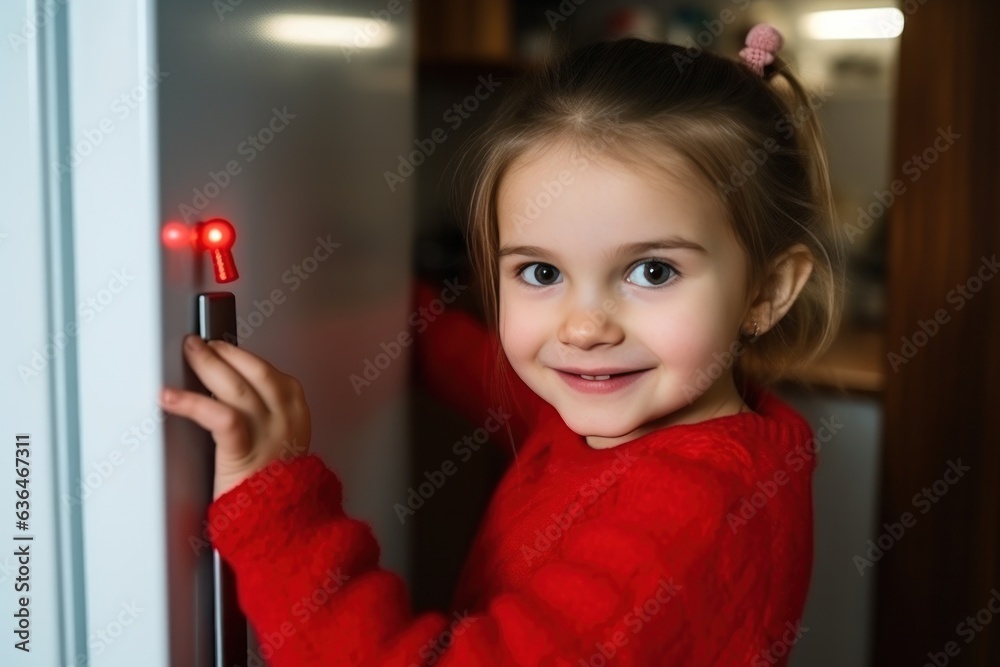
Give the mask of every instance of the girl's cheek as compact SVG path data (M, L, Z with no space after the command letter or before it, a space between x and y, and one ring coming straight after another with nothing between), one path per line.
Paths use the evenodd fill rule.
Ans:
M521 340L525 333L525 328L530 322L521 308L509 298L505 298L501 295L499 311L499 331L501 342L506 351L517 349L521 346Z
M515 299L509 299L501 305L499 330L501 343L510 361L516 368L519 363L530 364L539 351L554 334L552 330L551 309L546 310L537 303Z
M661 307L646 312L647 317L634 324L644 331L644 337L661 357L693 363L717 349L721 349L726 338L724 334L721 313L706 309L703 301L687 303L673 302L667 307Z
M506 347L519 348L523 347L533 339L540 336L543 326L538 317L533 317L529 310L513 307L505 310L501 315L501 339Z

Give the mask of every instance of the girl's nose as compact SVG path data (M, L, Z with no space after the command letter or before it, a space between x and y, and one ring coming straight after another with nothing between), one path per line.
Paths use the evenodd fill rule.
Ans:
M574 308L563 320L558 332L560 342L583 349L588 349L595 346L603 344L613 345L621 342L624 337L624 331L613 316L601 309L594 309Z

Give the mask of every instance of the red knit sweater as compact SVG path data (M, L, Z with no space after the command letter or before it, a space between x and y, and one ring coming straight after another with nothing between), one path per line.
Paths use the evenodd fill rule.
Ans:
M496 490L467 560L451 609L414 616L403 579L379 566L379 548L369 524L343 514L340 479L312 454L260 472L220 497L208 510L213 544L235 570L240 603L256 632L266 662L276 667L311 665L444 666L746 666L785 665L788 652L805 630L799 624L810 577L812 558L811 476L814 465L810 426L769 392L755 389L747 399L754 411L661 429L610 449L592 449L511 372L518 409L496 408L482 379L492 364L496 341L469 315L447 310L424 330L415 329L417 371L423 382L480 426L491 416L503 420L517 447L515 457ZM421 285L418 300L425 306L436 294Z

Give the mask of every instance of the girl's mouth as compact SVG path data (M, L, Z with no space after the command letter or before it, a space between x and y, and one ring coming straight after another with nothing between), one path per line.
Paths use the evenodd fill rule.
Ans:
M567 371L556 369L558 374L570 387L579 391L590 393L607 393L617 391L633 384L651 369L642 369L638 370L589 374Z

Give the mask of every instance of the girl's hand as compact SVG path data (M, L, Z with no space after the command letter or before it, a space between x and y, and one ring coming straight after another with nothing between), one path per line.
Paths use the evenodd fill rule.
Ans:
M279 457L284 460L307 452L311 436L311 420L303 389L298 380L279 371L269 363L247 351L222 341L205 342L198 335L187 335L184 340L184 355L195 373L214 396L172 388L163 388L160 399L161 407L167 412L190 419L212 433L216 445L214 495L216 499Z

